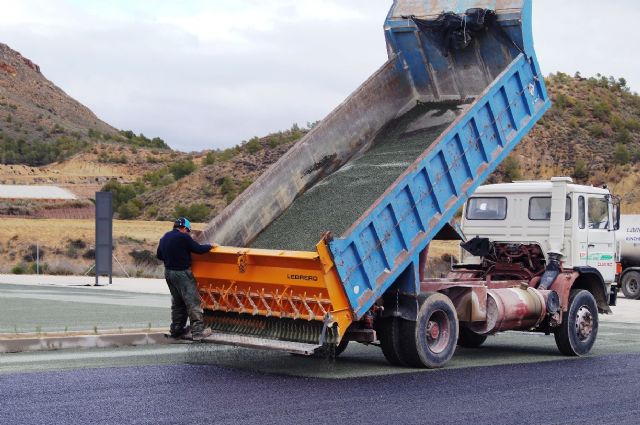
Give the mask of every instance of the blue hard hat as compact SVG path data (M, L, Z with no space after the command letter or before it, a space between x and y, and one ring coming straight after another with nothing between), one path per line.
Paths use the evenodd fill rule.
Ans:
M186 218L185 217L181 217L181 218L176 219L174 223L174 228L186 228L188 232L191 232L191 225L190 221Z

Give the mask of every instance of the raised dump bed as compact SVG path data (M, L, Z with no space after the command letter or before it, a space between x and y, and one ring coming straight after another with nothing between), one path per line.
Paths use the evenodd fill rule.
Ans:
M335 345L349 332L350 338L370 343L376 337L368 318L380 313L379 304L406 302L415 304L420 288L420 262L430 241L442 230L469 196L499 164L550 106L531 40L531 0L496 1L395 0L384 26L390 60L208 225L203 239L242 248L216 247L211 254L194 257L193 271L197 278L210 325L219 331L215 341L237 345L238 334L245 335L242 345L285 349L277 341L304 343L299 351L308 353L310 346ZM384 315L401 314L412 309L386 309ZM309 250L319 240L315 251L301 252L294 250ZM244 248L251 245L267 249Z

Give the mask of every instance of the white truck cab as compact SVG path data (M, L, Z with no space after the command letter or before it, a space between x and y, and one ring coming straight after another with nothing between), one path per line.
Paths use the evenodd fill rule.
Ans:
M485 185L478 188L465 204L460 227L468 240L475 237L486 238L493 242L511 244L538 245L547 264L551 257L559 260L563 269L596 269L601 276L607 293L615 292L616 264L616 249L615 232L619 227L619 203L610 193L608 189L574 184L570 177L555 177L548 181L519 181L512 183ZM479 264L482 258L473 256L463 249L461 253L462 264Z

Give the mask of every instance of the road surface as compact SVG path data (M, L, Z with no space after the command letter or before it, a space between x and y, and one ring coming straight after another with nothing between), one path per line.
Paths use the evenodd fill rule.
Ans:
M558 361L473 368L448 369L431 372L343 379L305 378L238 370L209 365L144 366L5 375L0 376L0 424L120 424L124 423L149 424L205 423L226 424L387 424L561 424L637 424L639 419L640 370L638 354L584 358L573 361Z

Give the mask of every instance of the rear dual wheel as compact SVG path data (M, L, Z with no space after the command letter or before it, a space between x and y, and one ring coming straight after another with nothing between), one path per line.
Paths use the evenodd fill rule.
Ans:
M487 339L487 335L484 335L476 333L464 326L460 326L459 333L457 345L467 348L476 348L481 346Z
M396 365L425 368L441 368L451 359L455 351L458 338L458 320L455 308L449 298L439 293L426 293L418 296L419 306L416 321L411 321L398 318L386 318L381 320L378 332L383 353L389 362Z

